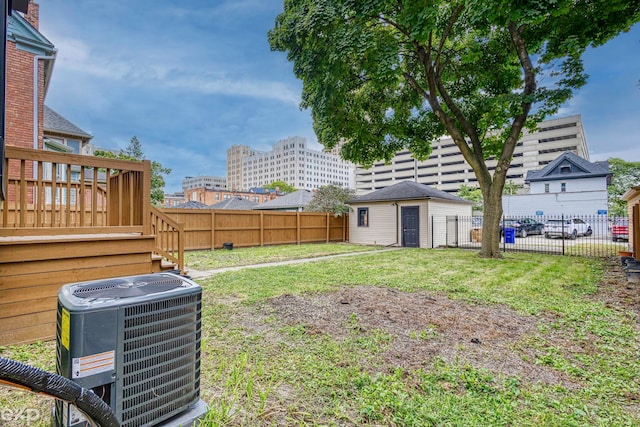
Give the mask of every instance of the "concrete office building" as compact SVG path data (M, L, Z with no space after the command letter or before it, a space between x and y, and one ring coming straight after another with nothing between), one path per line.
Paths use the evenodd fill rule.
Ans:
M243 171L242 166L242 160L260 152L252 149L248 146L242 145L232 145L227 151L227 188L232 191L241 191L249 188L242 186Z
M276 181L283 181L292 186L299 189L315 190L323 186L334 184L346 188L354 188L354 165L335 154L311 149L307 147L306 139L302 137L290 137L276 143L270 152L257 152L250 156L246 157L242 160L242 188L260 187Z
M182 189L185 194L187 190L199 188L210 189L227 189L227 181L225 177L205 176L199 176L195 177L185 177L182 181Z
M376 163L369 169L357 167L355 173L357 194L363 194L392 185L399 182L408 180L426 184L440 190L454 193L463 184L477 188L478 182L472 169L466 162L451 138L445 137L434 144L430 158L425 161L416 161L409 151L398 152L390 164ZM547 120L540 123L537 131L533 133L523 132L523 138L518 142L506 180L524 186L527 171L540 169L554 160L563 152L569 151L589 161L586 139L580 114L556 119ZM487 161L491 171L495 168L495 161Z

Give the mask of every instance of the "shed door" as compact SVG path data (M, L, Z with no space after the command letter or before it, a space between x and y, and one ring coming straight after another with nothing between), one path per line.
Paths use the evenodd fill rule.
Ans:
M401 207L402 225L402 247L419 247L419 207L415 206L410 207Z

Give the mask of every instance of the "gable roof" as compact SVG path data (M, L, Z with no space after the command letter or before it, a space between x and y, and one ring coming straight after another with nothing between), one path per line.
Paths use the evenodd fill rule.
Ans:
M47 39L35 28L19 13L13 13L8 17L7 28L7 40L14 42L21 49L37 55L53 55L56 51L54 45Z
M310 202L314 195L311 191L302 189L263 203L256 206L252 209L262 210L275 209L273 210L284 209L296 209L303 208Z
M577 155L570 151L565 151L554 160L538 171L528 171L525 182L531 182L557 180L576 179L584 178L603 177L609 179L612 174L609 170L609 166L607 161L599 162L591 162ZM562 169L567 166L569 167L569 172L562 172Z
M91 139L92 135L84 131L46 105L44 107L44 122L43 126L45 131L60 133Z
M187 202L177 205L169 207L169 208L188 209L205 209L209 206L201 202L197 201L187 201Z
M450 201L454 202L471 204L473 203L457 196L431 187L427 185L410 181L403 181L385 188L380 189L364 195L355 198L349 201L349 203L355 203L387 201L415 200L430 199L437 199Z
M253 201L248 200L241 197L236 196L222 201L218 203L208 206L208 209L215 209L238 210L250 210L258 204Z

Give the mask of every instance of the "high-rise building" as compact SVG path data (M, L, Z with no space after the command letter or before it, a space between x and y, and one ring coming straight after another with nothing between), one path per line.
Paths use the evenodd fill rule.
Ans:
M242 185L242 179L243 175L242 162L243 159L259 152L244 145L232 145L227 151L227 188L232 191L240 191L244 189Z
M344 160L338 155L308 148L306 139L302 137L290 137L276 143L270 152L256 152L242 160L242 188L259 187L277 181L283 181L290 185L299 189L315 190L323 186L332 184L347 188L354 188L354 165Z
M199 176L195 177L185 177L182 181L182 189L184 194L188 190L197 188L212 189L227 189L227 181L225 177L205 176Z
M380 161L368 169L356 167L355 176L357 193L362 194L408 180L425 184L444 191L456 192L462 184L473 187L479 186L473 170L463 157L460 151L451 138L445 137L434 143L430 157L424 161L416 161L409 151L399 151L388 165ZM556 119L547 120L540 123L536 132L530 133L525 131L521 140L517 144L506 180L522 186L528 170L537 170L549 163L565 151L569 151L589 161L586 139L580 114ZM495 169L496 161L488 160L487 164L491 171Z

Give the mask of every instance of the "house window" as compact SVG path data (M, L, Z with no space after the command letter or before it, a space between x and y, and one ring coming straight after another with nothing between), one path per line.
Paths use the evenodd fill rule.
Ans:
M358 208L358 227L368 227L368 208Z
M561 192L566 192L566 183L562 182L564 183L561 183Z
M544 191L545 193L549 193L550 191L550 187L549 183L545 183L544 186Z
M566 174L571 173L571 166L569 165L563 165L562 167L561 165L560 172L562 174Z
M71 152L74 154L81 154L81 141L79 140L71 139L67 139L66 141L66 145L74 150Z

